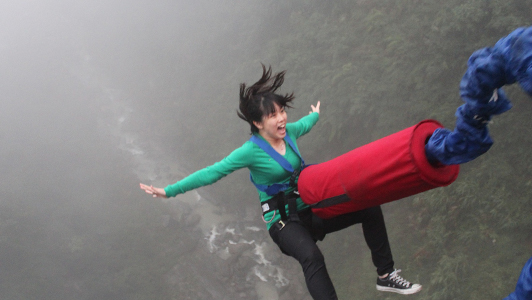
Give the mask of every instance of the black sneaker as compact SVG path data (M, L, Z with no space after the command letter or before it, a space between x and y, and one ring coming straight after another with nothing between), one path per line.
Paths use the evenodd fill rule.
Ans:
M420 291L422 287L420 284L412 284L404 279L397 274L402 270L395 270L386 277L382 279L380 278L377 279L377 284L376 286L377 290L382 291L393 292L401 294L412 294L416 293Z

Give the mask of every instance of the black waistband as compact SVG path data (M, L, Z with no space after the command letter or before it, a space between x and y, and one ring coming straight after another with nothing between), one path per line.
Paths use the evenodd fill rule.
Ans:
M286 211L286 205L290 205L288 204L293 201L289 200L292 199L296 200L299 196L299 193L295 191L292 192L286 195L284 192L280 192L271 198L265 201L261 202L262 212L263 215L273 211L278 210L282 213L280 209L278 208L283 207L284 207Z
M296 191L286 194L284 192L280 192L270 199L261 203L262 208L263 212L263 217L266 213L274 211L278 211L282 221L286 222L289 221L298 221L299 219L297 209L297 198L299 198L299 193ZM286 207L288 204L288 214L287 216Z

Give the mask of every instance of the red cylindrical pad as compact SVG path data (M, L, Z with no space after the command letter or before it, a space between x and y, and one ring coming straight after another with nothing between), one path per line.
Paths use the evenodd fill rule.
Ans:
M350 199L346 202L323 208L313 208L313 212L320 217L325 219L351 212L360 210L403 198L437 187L449 185L457 178L459 171L459 165L442 166L434 167L427 161L424 148L426 141L437 128L443 127L440 123L434 120L424 120L418 124L353 150L332 160L305 168L299 176L298 185L300 196L305 203L311 205L333 197L345 195Z

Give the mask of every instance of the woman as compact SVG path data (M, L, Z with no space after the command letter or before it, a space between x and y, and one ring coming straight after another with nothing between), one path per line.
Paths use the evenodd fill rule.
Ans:
M256 185L263 210L263 217L273 241L278 245L282 252L297 259L301 264L308 289L314 299L337 299L336 292L326 269L323 256L316 244L317 240L322 240L326 234L348 227L361 222L365 239L371 251L373 261L378 273L377 290L396 292L402 294L412 294L421 290L421 285L408 282L398 275L399 270L394 270L394 264L382 213L380 206L359 211L324 220L316 217L298 195L296 187L297 175L303 164L296 141L300 137L309 132L319 119L320 102L312 106L310 114L293 123L287 123L287 114L285 109L289 107L294 98L293 94L280 95L275 93L284 81L284 71L272 76L271 66L267 71L263 64L263 73L261 79L249 87L244 84L240 85L240 102L238 116L250 125L252 138L219 162L196 172L172 185L162 188L140 184L141 189L155 197L172 197L190 190L213 183L234 171L243 168L249 168L252 182ZM282 167L282 161L289 163Z

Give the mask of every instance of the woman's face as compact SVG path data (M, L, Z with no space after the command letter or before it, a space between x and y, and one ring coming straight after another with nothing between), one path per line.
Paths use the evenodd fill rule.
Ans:
M254 124L259 130L259 134L269 141L283 139L286 134L286 130L287 114L284 107L280 107L277 103L274 103L275 108L274 112L264 116L263 117L261 122L254 122Z

